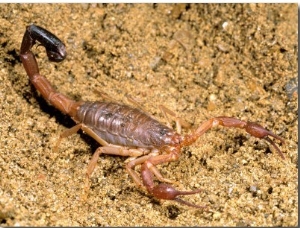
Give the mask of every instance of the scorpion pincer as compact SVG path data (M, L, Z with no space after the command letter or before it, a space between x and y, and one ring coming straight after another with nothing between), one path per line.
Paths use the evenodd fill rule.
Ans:
M112 102L91 102L75 101L56 91L47 79L39 73L39 68L35 57L31 50L37 40L46 50L49 61L60 62L66 58L66 51L65 46L62 41L50 32L43 28L32 24L27 27L21 44L20 55L23 65L31 82L43 97L51 104L65 114L69 115L76 123L76 125L62 133L57 144L58 145L61 139L75 133L80 129L93 138L101 145L94 153L87 167L87 184L101 154L105 154L134 157L135 158L126 164L126 170L138 186L146 189L148 193L159 199L169 200L173 200L186 205L198 208L204 208L205 206L196 205L183 200L177 196L199 193L200 189L192 191L180 191L169 185L162 182L172 183L172 181L162 176L156 166L163 163L177 161L181 153L181 148L192 144L202 135L211 128L220 125L226 127L240 128L245 130L251 135L258 138L267 140L276 150L284 160L284 156L270 136L284 143L284 140L280 137L256 123L243 121L235 118L222 116L212 118L207 120L191 133L184 136L178 132L167 126L162 124L149 115L136 108ZM140 175L134 170L137 165L141 165L141 171ZM162 183L155 185L154 180L154 176ZM180 121L176 121L178 129L180 129ZM166 112L170 114L170 110L165 109Z

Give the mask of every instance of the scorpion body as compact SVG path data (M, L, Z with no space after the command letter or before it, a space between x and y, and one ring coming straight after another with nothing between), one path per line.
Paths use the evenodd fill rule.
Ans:
M93 130L100 137L104 140L112 144L133 147L145 148L150 149L159 148L165 145L170 145L174 144L172 139L176 138L180 139L180 136L172 129L162 124L145 113L140 111L139 109L134 109L126 105L122 105L114 103L100 102L88 102L79 107L77 115L78 120Z
M126 169L137 185L146 189L150 194L159 199L173 200L186 205L198 208L205 208L205 206L196 205L183 200L177 196L199 193L200 189L192 191L181 191L177 190L169 184L162 183L155 185L154 180L154 176L161 182L165 182L172 183L172 181L162 176L156 166L160 164L178 160L183 146L187 146L193 143L202 135L211 128L219 125L227 127L241 128L245 130L254 137L267 140L277 151L282 158L285 158L275 142L268 137L270 136L284 143L282 138L267 130L257 123L243 121L232 117L215 117L205 121L193 132L184 136L169 127L162 124L147 114L135 108L120 104L111 102L91 102L75 101L56 91L48 80L44 76L40 75L38 65L34 55L31 50L37 41L46 48L48 59L51 61L59 62L65 59L67 54L64 43L53 34L45 29L35 25L30 25L26 29L21 46L20 55L24 67L30 80L35 87L46 100L62 112L70 116L76 123L76 125L62 133L57 144L58 145L63 138L75 133L80 129L95 139L101 146L95 151L87 168L86 189L88 189L88 181L97 163L98 158L102 153L107 154L133 157L134 159L126 164ZM138 165L142 166L140 176L134 169ZM178 129L180 129L180 122L176 121Z

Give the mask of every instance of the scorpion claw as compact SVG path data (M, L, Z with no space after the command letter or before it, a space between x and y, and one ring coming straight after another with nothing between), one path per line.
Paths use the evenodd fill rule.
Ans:
M275 143L275 142L268 137L265 137L265 140L269 142L276 150L283 160L284 158L285 160L285 157L281 151ZM284 143L284 142L285 141L281 142Z
M184 195L189 195L198 193L202 190L200 189L199 189L191 191L180 191L175 189L175 188L168 184L160 184L152 188L151 192L153 196L160 199L169 200L174 200L179 203L189 206L203 209L204 208L207 206L201 206L190 203L181 199L182 198L177 198L177 196Z
M271 136L276 139L282 141L280 142L284 143L284 139L283 139L272 132L267 130L259 124L254 122L247 122L246 127L245 125L245 130L250 134L255 137L260 138L266 138L267 136Z
M247 122L247 124L245 127L245 128L247 132L255 137L262 139L264 139L270 143L276 150L278 153L282 158L283 159L285 159L284 155L275 143L274 141L269 138L269 136L270 136L280 141L284 144L286 142L282 138L272 132L267 130L260 125L256 123L251 122Z
M190 203L190 202L185 201L180 198L175 198L174 200L179 203L181 204L185 204L184 205L197 208L202 209L206 208L206 206L202 206Z

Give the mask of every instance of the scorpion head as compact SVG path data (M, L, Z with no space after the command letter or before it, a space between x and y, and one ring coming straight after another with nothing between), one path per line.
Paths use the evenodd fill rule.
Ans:
M183 139L183 137L172 129L168 128L164 128L166 129L161 129L160 134L160 138L164 143L164 145L172 146L176 146L180 145Z

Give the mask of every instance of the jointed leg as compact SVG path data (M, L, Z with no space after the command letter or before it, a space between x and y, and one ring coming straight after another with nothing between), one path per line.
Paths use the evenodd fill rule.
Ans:
M133 160L126 164L126 170L128 173L133 179L137 186L141 187L141 188L145 186L143 184L140 179L140 178L136 172L134 171L134 167L143 163L150 157L150 155L147 155L143 156Z
M132 177L136 183L140 186L142 185L140 179L136 173L132 168L137 165L142 163L150 157L149 155L141 156L150 153L150 150L144 149L140 149L128 148L116 145L113 145L108 143L97 135L94 131L83 124L78 124L73 127L63 132L57 142L54 150L58 150L57 149L62 139L76 133L80 128L102 145L102 146L97 149L93 155L89 163L87 168L85 184L84 191L85 193L83 199L86 199L87 193L89 189L89 180L97 164L100 154L106 154L124 156L137 157L141 157L132 161L127 164L126 168L128 172ZM158 175L160 175L159 171L157 170ZM168 179L164 179L165 181Z
M152 154L154 153L151 153L151 154L140 157L131 161L126 165L126 169L127 171L133 179L136 184L140 187L144 187L144 185L141 180L137 173L134 171L134 167L138 165L142 164L152 157L156 157L157 156ZM173 181L163 177L157 168L153 165L149 166L149 171L150 171L162 182L173 183Z
M176 125L176 129L177 133L181 134L181 127L189 128L190 126L190 124L181 118L177 116L174 112L162 105L159 105L160 110L161 110L165 117L168 123L168 127L172 128L171 127L171 125L168 119L167 114L169 114L175 121Z
M54 151L56 152L60 143L61 143L62 139L71 135L77 133L77 132L80 128L81 130L82 124L79 124L75 125L75 126L71 128L66 130L62 133L57 141L56 146L55 144Z
M84 191L84 195L83 199L85 200L87 196L90 186L89 181L92 174L97 164L100 154L106 154L124 156L129 156L136 157L141 156L144 154L149 153L149 151L145 150L131 149L123 147L107 144L107 146L100 147L96 150L91 159L89 163L87 168L85 184ZM142 157L147 157L147 155ZM137 176L137 175L138 174L134 175Z

